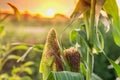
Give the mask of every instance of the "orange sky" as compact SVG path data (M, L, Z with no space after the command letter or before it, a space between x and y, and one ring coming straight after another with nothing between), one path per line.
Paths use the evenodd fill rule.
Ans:
M70 16L70 15L72 12L74 8L75 4L75 2L78 0L0 0L0 9L3 10L11 10L11 8L9 8L6 4L6 2L9 2L16 6L19 10L23 12L24 11L26 10L33 14L37 14L38 13L42 15L43 16L51 17L55 15L54 14L60 13L66 15L66 16Z
M5 4L7 3L5 2L9 2L16 6L19 10L23 12L24 11L28 11L33 14L42 14L40 15L48 17L52 17L55 15L53 14L59 13L63 14L69 17L73 10L75 6L75 2L77 2L77 0L0 0L0 10L13 10ZM120 2L120 0L116 0L118 1L119 4Z

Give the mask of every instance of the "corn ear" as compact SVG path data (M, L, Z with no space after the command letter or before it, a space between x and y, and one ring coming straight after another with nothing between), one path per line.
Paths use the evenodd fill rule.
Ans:
M55 29L52 28L49 32L47 38L46 42L42 56L41 63L40 64L40 68L39 72L43 73L43 80L46 80L51 71L55 70L58 71L62 71L63 70L61 57L60 56L60 49L58 41L56 36L56 32ZM54 68L53 70L53 66L54 64Z
M66 58L71 69L71 71L75 72L79 72L80 70L80 53L73 47L70 48L65 50L64 49L64 54Z

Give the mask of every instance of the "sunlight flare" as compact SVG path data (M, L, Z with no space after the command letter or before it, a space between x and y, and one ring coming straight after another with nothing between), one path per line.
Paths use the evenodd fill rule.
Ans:
M54 17L55 13L56 12L52 9L50 8L46 10L45 13L46 17Z

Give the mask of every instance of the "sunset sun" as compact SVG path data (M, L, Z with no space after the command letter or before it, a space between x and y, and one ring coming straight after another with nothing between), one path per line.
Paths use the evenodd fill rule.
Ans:
M56 12L52 9L50 8L45 11L45 16L48 17L54 17L55 13Z

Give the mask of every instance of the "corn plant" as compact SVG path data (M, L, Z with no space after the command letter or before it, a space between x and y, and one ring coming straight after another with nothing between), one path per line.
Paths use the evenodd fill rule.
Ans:
M8 42L3 44L2 41L4 41L4 36L7 35L5 30L4 29L5 26L2 23L12 14L8 14L6 15L2 18L0 20L0 43L1 41L0 46L0 80L32 80L32 77L35 73L34 69L32 67L34 66L35 68L36 63L32 61L25 61L26 59L26 55L27 57L28 53L34 53L34 51L37 52L41 52L42 50L43 45L39 44L41 45L34 45L23 43L8 43ZM13 4L9 3L6 4L11 7L13 10L16 17L19 22L20 19L20 15L19 11ZM24 56L20 56L20 53L23 52L21 53L26 52L22 55ZM6 68L8 69L9 66L9 70L5 70L7 69ZM21 52L19 52L20 50Z
M86 67L86 80L90 80L93 72L94 62L94 55L96 54L103 53L105 56L114 67L118 75L119 78L120 76L120 66L114 63L111 59L106 56L104 49L104 42L103 35L100 30L99 27L101 26L97 25L101 22L107 28L106 33L108 29L109 31L109 26L111 25L113 37L114 37L114 42L119 46L120 46L120 42L119 44L120 38L120 26L119 21L120 23L118 7L116 1L114 0L79 0L77 5L72 15L70 16L74 19L76 19L82 14L83 14L84 22L85 26L84 29L81 29L73 30L71 34L71 41L72 43L76 43L77 42L79 44L81 53L82 53L84 59L84 63ZM104 13L104 14L102 13L103 11ZM103 15L106 14L106 16Z
M3 38L5 34L4 26L2 24L3 21L7 19L5 18L7 18L11 15L10 14L6 15L1 19L0 20L0 43L1 41L0 46L0 72L2 68L6 62L7 61L11 59L18 59L19 57L20 56L12 55L9 56L10 53L16 49L14 48L15 49L10 49L10 45L9 44L5 45L2 44ZM18 10L15 6L10 3L7 3L7 5L9 5L13 10L18 20L20 19L20 14Z
M56 33L53 29L49 32L43 54L42 59L40 65L40 71L43 75L43 80L101 80L103 79L97 76L97 75L93 73L94 67L94 56L99 54L102 53L108 60L114 68L117 73L117 77L120 77L120 66L117 64L107 56L104 50L104 39L100 29L99 23L101 23L104 25L106 33L108 32L110 27L111 27L112 31L113 39L114 37L114 41L119 47L120 45L120 23L118 7L116 1L117 0L78 0L78 2L71 16L71 18L72 22L76 20L77 20L81 15L84 20L85 21L79 24L84 24L84 27L83 25L79 25L82 26L78 29L72 30L70 36L70 40L74 47L75 48L65 49L64 52L61 46L60 46L58 41L57 38ZM58 67L62 68L59 70L61 71L57 70L58 64L61 65Z
M17 55L13 54L12 55L13 51L20 50L25 50L29 49L27 45L13 45L9 43L5 44L2 44L3 38L6 32L5 33L4 26L3 27L2 22L6 20L10 15L11 14L8 14L6 15L2 18L0 20L0 43L1 41L0 46L0 80L17 80L15 79L20 80L27 80L25 79L30 80L32 79L28 76L25 76L21 77L20 75L24 73L26 73L30 75L32 75L32 70L29 66L33 65L34 63L31 61L25 63L19 67L14 67L12 70L11 68L11 72L7 73L9 72L4 72L4 68L6 63L11 60L16 60L16 61L20 59L21 59L21 57ZM9 3L7 3L13 10L18 20L20 20L20 14L18 10L13 4Z

